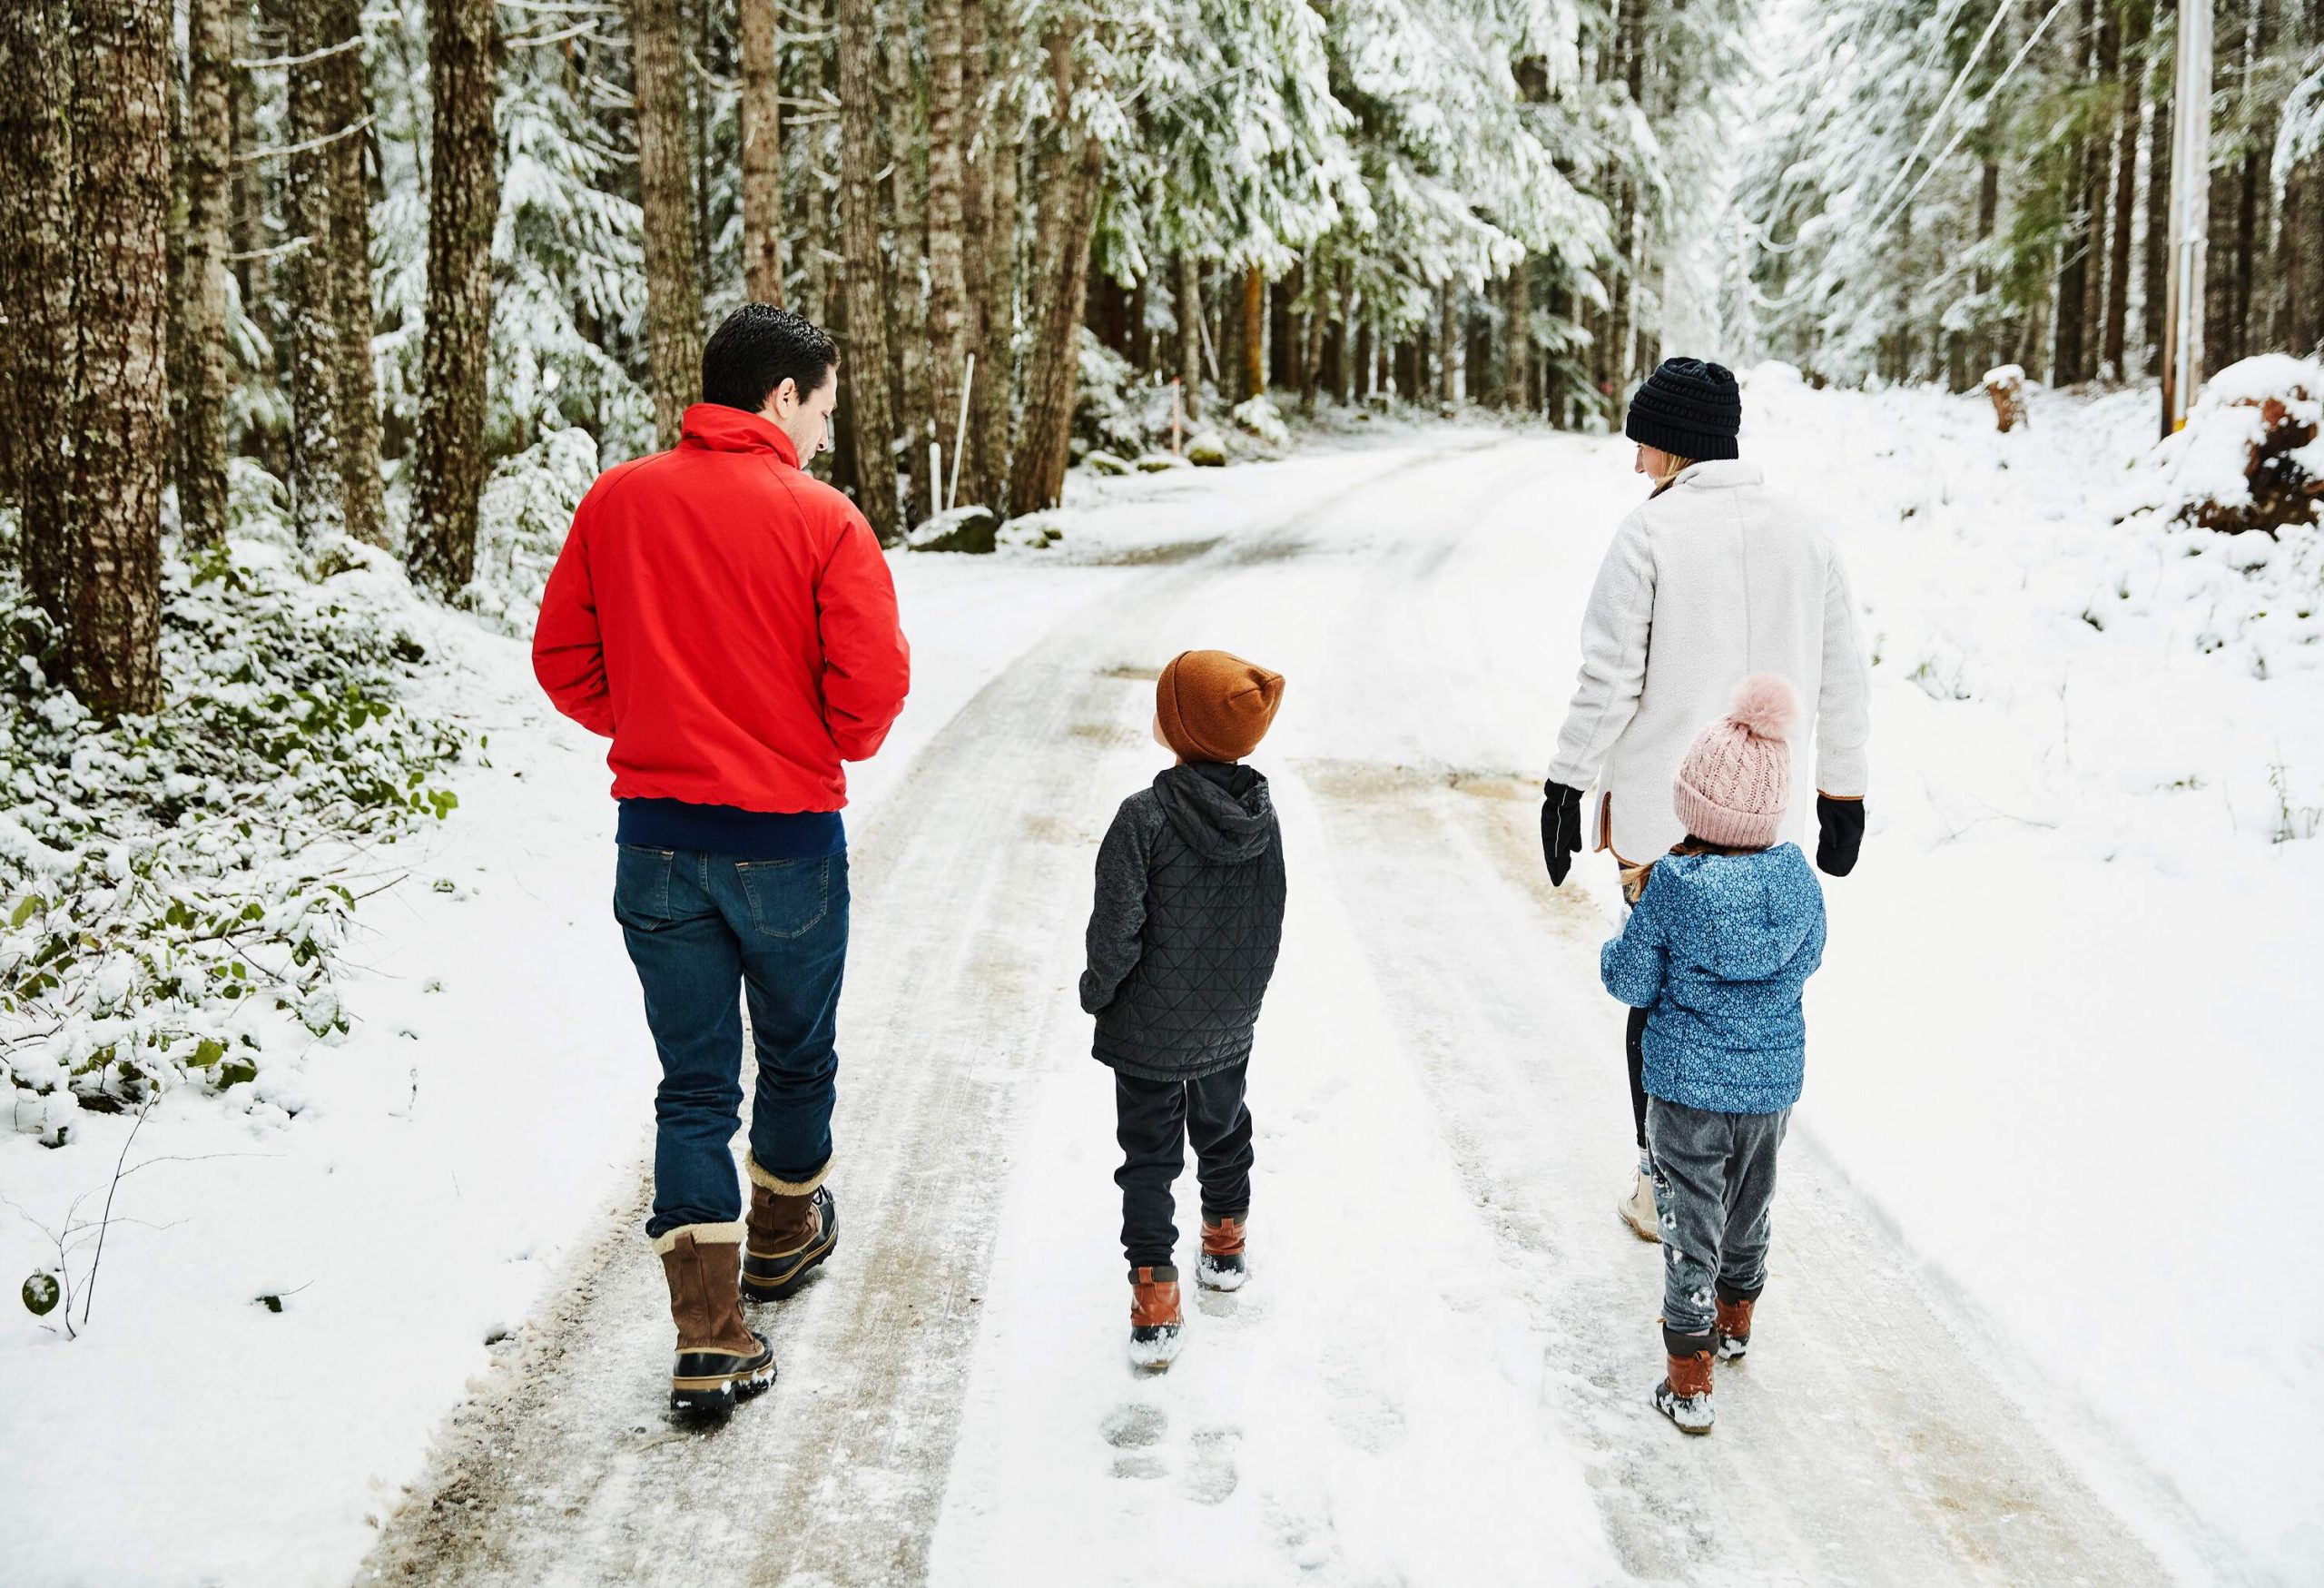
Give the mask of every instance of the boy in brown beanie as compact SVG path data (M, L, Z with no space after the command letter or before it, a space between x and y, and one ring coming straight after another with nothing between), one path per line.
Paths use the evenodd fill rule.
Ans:
M1189 1139L1196 1154L1204 1230L1197 1280L1207 1288L1235 1290L1245 1281L1244 1239L1253 1151L1244 1084L1256 1021L1278 954L1286 889L1279 831L1265 777L1242 763L1266 733L1282 697L1283 676L1220 651L1188 651L1173 659L1157 680L1154 736L1177 761L1122 804L1099 851L1080 1003L1096 1020L1093 1056L1115 1070L1125 1249L1132 1288L1130 1356L1137 1366L1161 1370L1178 1354L1182 1317L1176 1263L1173 1188Z

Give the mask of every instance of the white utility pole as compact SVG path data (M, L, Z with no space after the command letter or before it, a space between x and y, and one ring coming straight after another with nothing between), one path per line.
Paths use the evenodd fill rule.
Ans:
M2212 0L2181 0L2178 5L2167 287L2161 376L2162 436L2168 437L2181 426L2202 379L2204 352L2205 267L2208 235L2210 118L2212 78Z

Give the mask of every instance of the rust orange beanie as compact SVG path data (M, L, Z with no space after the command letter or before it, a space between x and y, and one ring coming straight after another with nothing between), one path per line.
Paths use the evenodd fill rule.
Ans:
M1282 676L1220 650L1196 650L1181 653L1162 670L1157 686L1157 713L1164 738L1174 752L1188 762L1235 762L1247 756L1264 737L1278 708L1285 681Z

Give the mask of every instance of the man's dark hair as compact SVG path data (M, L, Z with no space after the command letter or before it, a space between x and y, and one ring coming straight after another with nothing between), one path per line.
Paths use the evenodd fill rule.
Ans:
M711 336L704 350L702 367L702 400L757 413L785 379L794 380L803 398L822 388L839 359L836 346L828 333L794 311L754 301L734 310Z

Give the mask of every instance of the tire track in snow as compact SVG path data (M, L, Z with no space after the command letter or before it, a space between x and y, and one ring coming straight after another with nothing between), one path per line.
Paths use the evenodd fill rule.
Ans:
M835 1193L842 1203L842 1241L817 1280L793 1301L751 1314L777 1346L776 1387L714 1432L674 1430L664 1415L669 1335L659 1267L639 1235L645 1193L628 1198L532 1324L512 1380L452 1415L428 1481L393 1523L358 1579L461 1583L698 1583L714 1560L723 1579L795 1587L919 1583L953 1453L962 1385L1023 1079L1060 1010L1042 972L1051 945L1086 907L1088 853L1078 834L1104 737L1076 730L1109 720L1124 680L1106 665L1141 657L1147 631L1211 578L1298 555L1312 531L1393 474L1403 480L1467 462L1475 446L1390 459L1262 532L1236 537L1193 562L1157 566L1071 618L979 694L931 744L854 845L855 932L843 1016Z
M1575 888L1553 893L1540 873L1531 779L1321 759L1298 767L1334 836L1323 868L1364 937L1367 959L1441 1111L1437 1123L1548 1337L1549 1375L1570 1388L1571 1420L1599 1454L1600 1505L1627 1568L1649 1581L2142 1585L2172 1580L2112 1507L2073 1474L1986 1366L1995 1344L1852 1190L1804 1129L1787 1144L1768 1297L1748 1364L1719 1373L1720 1428L1711 1440L1684 1441L1646 1403L1659 1371L1659 1249L1636 1241L1616 1221L1611 1203L1630 1159L1618 1016L1594 981L1595 950L1609 930L1598 906ZM1461 697L1463 680L1437 676L1427 690L1386 686L1443 670L1443 657L1399 654L1396 638L1423 634L1422 587L1456 568L1457 533L1413 542L1398 581L1381 581L1331 675L1334 689L1390 718L1376 733L1396 746L1427 745L1443 699ZM2166 1496L2141 1492L2181 1538L2201 1531Z

